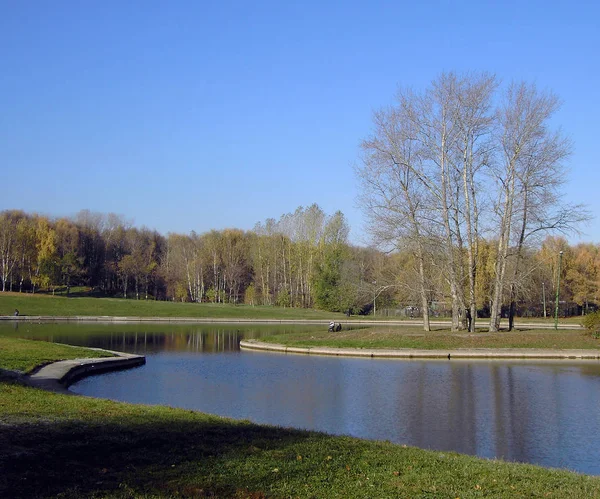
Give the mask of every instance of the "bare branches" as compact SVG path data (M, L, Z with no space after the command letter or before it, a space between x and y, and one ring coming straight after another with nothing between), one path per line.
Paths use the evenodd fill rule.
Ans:
M560 100L550 92L540 92L534 85L515 83L509 85L496 109L493 104L499 85L494 75L479 73L463 75L447 73L441 75L422 93L400 89L395 105L374 113L374 134L362 143L363 161L357 172L362 188L360 201L370 222L370 231L377 243L399 246L399 241L412 241L416 258L425 266L428 260L426 247L442 250L443 259L435 258L448 284L455 328L460 314L467 303L474 318L477 304L483 300L476 295L479 242L486 236L496 241L496 258L491 296L486 297L492 304L491 330L497 327L510 258L517 260L509 267L517 272L526 242L533 241L540 233L576 231L578 225L590 216L582 207L562 204L561 189L565 181L565 163L571 153L571 143L559 130L551 130L550 121L560 106ZM421 274L424 296L426 287L424 270Z

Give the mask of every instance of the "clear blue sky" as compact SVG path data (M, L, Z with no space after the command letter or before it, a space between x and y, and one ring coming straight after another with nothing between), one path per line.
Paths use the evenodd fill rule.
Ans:
M600 213L600 189L597 148L600 111L600 9L594 1L449 1L445 2L259 1L38 1L0 0L0 209L17 208L54 216L72 215L81 209L122 214L137 225L166 232L201 232L229 227L251 229L255 223L317 202L329 215L340 209L348 218L354 243L362 240L363 217L356 206L357 183L352 168L358 159L360 141L370 134L372 111L390 103L399 85L421 89L443 71L490 71L505 81L526 80L557 93L565 102L556 120L575 144L567 195L571 201L586 203L593 213ZM582 240L600 242L600 219L588 225Z

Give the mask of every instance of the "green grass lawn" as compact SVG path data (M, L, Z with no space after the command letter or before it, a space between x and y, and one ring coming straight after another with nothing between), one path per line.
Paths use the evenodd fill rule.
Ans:
M50 393L9 383L0 384L0 497L141 497L332 498L419 498L423 497L462 498L494 497L499 498L531 497L580 498L600 497L600 478L527 465L485 460L449 452L428 451L392 444L261 425L221 418L187 410L137 405Z
M285 308L270 306L231 305L227 304L165 302L161 301L114 298L99 298L77 295L69 297L63 295L35 294L0 292L0 316L12 316L16 308L24 316L62 316L66 317L83 316L132 317L181 318L215 319L294 320L316 320L344 322L348 320L343 314L311 309ZM388 320L401 321L409 321L407 317L367 316L351 316L352 321L384 321ZM535 323L554 324L554 318L518 318L516 323ZM560 318L560 323L581 323L581 317ZM476 322L480 327L485 328L489 319L481 319ZM446 318L432 318L432 321L449 320Z
M153 301L113 298L72 297L17 293L0 292L0 315L12 316L16 308L23 316L98 316L129 317L151 317L172 318L176 317L199 318L263 319L303 319L338 320L345 316L341 314L309 309L285 308L266 306L185 303Z
M429 451L393 444L255 424L245 421L237 421L187 410L131 404L45 392L12 382L0 382L0 497L141 497L338 498L419 498L423 497L474 498L554 497L587 498L600 497L600 478L527 465L485 460L449 452ZM0 338L0 366L6 369L17 365L26 371L34 363L76 357L89 357L99 352L34 341Z
M54 361L82 358L89 358L110 357L114 355L104 351L45 342L20 339L0 336L0 369L28 373L38 366L42 366Z
M310 346L344 348L379 349L397 349L401 348L450 350L457 349L497 348L554 349L600 349L600 340L596 339L585 330L562 330L534 329L494 333L480 332L472 334L468 333L450 333L447 328L435 328L430 332L424 332L421 328L408 326L396 327L373 326L375 327L351 329L335 333L318 330L311 332L295 332L262 336L260 341L291 346L306 347Z

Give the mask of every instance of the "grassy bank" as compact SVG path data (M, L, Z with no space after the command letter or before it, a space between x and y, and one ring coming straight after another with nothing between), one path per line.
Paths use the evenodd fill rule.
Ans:
M344 322L348 319L343 314L312 309L286 308L271 306L232 305L227 304L166 302L162 301L126 299L118 298L104 298L76 295L69 297L64 295L36 294L5 292L0 292L0 316L13 316L15 309L23 316L63 316L67 317L82 316L133 317L154 317L167 319L176 317L226 319L264 319L331 320ZM409 318L402 316L352 316L351 320L382 321L409 321ZM518 318L516 323L537 323L549 325L554 324L554 318ZM560 318L560 323L579 324L583 321L581 317ZM484 328L489 319L481 318L477 324ZM431 319L445 321L450 319L444 317Z
M339 498L368 497L453 497L467 498L560 497L583 498L600 497L600 478L526 465L484 460L450 452L427 451L399 445L254 424L246 421L237 421L186 410L130 404L50 393L8 382L0 383L0 497L230 497L245 498L286 497ZM40 342L0 338L2 349L31 363L42 357L45 361L63 359L65 355L92 356L92 350L71 348ZM12 366L9 354L0 358L0 367L6 369Z
M114 355L104 351L82 348L65 345L0 336L0 369L28 373L38 366L42 366L54 361L82 358L91 358L110 357Z
M335 318L339 320L343 315L324 311L263 306L185 303L110 298L73 297L0 292L0 315L12 316L16 308L23 316L103 316L126 317L158 317L169 318L178 317L201 318L261 319L312 319L331 320Z
M420 327L375 327L346 330L334 333L317 330L310 332L295 332L265 336L261 337L261 341L285 345L306 347L311 346L340 348L397 349L402 348L451 350L456 349L499 348L554 349L600 349L600 340L594 338L584 330L562 330L534 329L494 333L481 332L472 334L466 333L450 333L447 329L437 328L430 332L424 332Z
M481 497L565 497L580 498L600 497L600 479L533 466L483 460L453 453L427 451L392 444L258 425L242 421L235 421L184 410L134 405L48 393L4 382L0 386L0 468L0 497L91 497L163 497L167 496L260 498L267 497L452 497L470 498Z

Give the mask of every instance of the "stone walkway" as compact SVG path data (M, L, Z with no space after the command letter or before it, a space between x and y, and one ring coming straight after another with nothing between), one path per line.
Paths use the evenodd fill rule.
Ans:
M144 356L129 354L118 352L113 352L116 357L76 359L55 362L43 367L33 374L21 376L20 380L30 386L46 390L63 393L69 393L68 386L74 382L84 377L105 372L113 371L135 367L145 364L146 360Z

